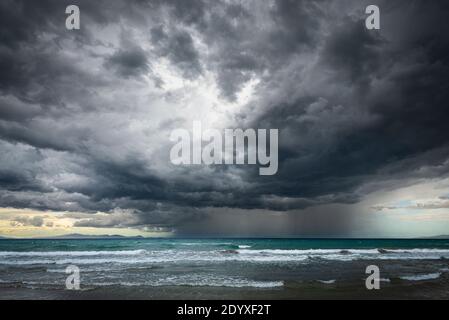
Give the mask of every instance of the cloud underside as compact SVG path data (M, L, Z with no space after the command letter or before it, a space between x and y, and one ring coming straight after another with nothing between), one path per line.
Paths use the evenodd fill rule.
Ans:
M368 31L364 24L366 1L247 1L122 1L77 1L81 11L81 30L66 31L64 11L69 1L43 0L7 0L0 3L0 206L81 213L87 215L77 222L78 227L162 228L183 234L226 233L234 220L249 225L248 213L258 212L260 219L250 233L259 234L268 230L276 214L285 212L296 227L287 229L289 234L313 234L319 224L334 221L322 233L347 234L353 214L335 213L340 204L355 205L375 191L394 189L405 184L445 177L449 170L448 120L449 46L447 1L379 1L382 17L380 31ZM262 177L255 166L174 166L169 162L170 132L177 128L190 128L194 119L218 128L279 128L279 170L276 176ZM294 213L322 206L328 211L296 217ZM45 223L39 219L22 217L16 223L39 226ZM91 215L101 211L108 215Z

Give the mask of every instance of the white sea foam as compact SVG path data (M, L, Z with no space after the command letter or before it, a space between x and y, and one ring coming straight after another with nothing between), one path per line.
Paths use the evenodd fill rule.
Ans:
M379 253L377 249L303 249L305 250L299 249L273 249L251 250L247 250L243 249L239 251L238 249L239 253L248 254L261 254L284 255L288 254L295 255L315 255L338 254L347 255L354 254L377 254Z
M221 277L213 275L187 275L185 276L169 276L164 278L151 280L140 282L119 281L115 282L111 281L103 282L96 282L89 284L95 286L124 286L128 287L139 286L151 286L155 287L166 286L192 286L215 287L224 287L243 288L247 287L260 288L271 288L282 287L285 283L282 281L257 281L248 279L228 277Z
M67 256L127 256L138 255L146 253L148 251L141 249L143 250L132 250L110 251L41 251L43 252L38 251L28 252L30 251L25 252L15 251L1 251L0 256L5 257L44 257Z
M139 264L150 265L154 263L186 262L217 263L231 261L238 261L252 263L272 263L295 262L305 263L310 259L320 259L334 261L373 260L415 260L449 258L449 249L398 249L381 252L377 249L312 249L302 250L298 249L288 250L275 249L253 250L246 248L236 250L209 250L205 251L172 249L168 250L156 250L152 251L142 250L100 251L62 251L40 252L16 252L8 251L0 252L0 265L24 265L55 264L59 265L68 264L78 264L82 265L95 264L127 264L132 265Z
M410 281L418 281L431 280L438 279L441 275L443 273L432 273L428 274L416 275L408 276L404 276L400 277L400 279Z
M212 242L182 242L180 243L175 243L175 245L192 246L205 246L209 245L214 246L223 246L232 245L232 243L226 242L222 243Z
M333 284L337 281L335 280L316 280L319 282L323 284Z
M274 249L256 250L250 250L242 249L237 251L244 256L262 257L260 256L271 257L275 261L300 261L304 260L304 257L311 258L318 258L328 260L346 261L359 260L379 259L382 260L421 260L425 259L434 260L444 258L449 258L449 250L445 249L399 249L389 250L383 253L377 249L315 249L301 250L297 249L289 250Z

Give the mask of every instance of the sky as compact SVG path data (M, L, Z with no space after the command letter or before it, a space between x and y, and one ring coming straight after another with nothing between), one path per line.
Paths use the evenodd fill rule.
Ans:
M449 235L449 128L449 5L448 1L400 0L391 1L339 0L277 0L259 1L213 0L96 0L1 0L0 5L0 237L47 237L74 233L102 235L204 237L422 237ZM228 128L279 129L279 168L275 176L261 176L254 165L175 165L169 160L172 130L191 127L194 120L220 130ZM65 8L73 3L81 9L80 30L67 30ZM365 8L371 4L379 5L381 30L367 30Z

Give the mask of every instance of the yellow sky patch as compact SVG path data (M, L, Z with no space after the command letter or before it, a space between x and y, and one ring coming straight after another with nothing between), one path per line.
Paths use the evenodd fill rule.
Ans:
M56 212L40 211L24 209L0 208L0 236L15 238L40 238L60 236L71 234L96 235L116 235L132 237L132 236L155 237L166 237L172 234L169 232L162 232L148 231L132 228L106 228L84 227L74 227L75 222L80 220L78 219L65 217L66 212ZM97 215L103 215L106 213L97 213ZM32 219L38 217L37 221Z

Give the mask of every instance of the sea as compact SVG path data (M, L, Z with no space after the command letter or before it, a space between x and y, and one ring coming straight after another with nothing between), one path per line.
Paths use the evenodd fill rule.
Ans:
M382 283L388 286L397 283L418 283L428 281L441 281L449 271L449 240L434 240L300 239L175 239L171 238L151 239L144 238L120 239L16 240L0 239L0 296L10 288L49 291L67 290L66 281L74 266L79 272L81 291L101 289L102 294L126 288L138 288L145 298L145 288L169 288L173 290L191 288L230 288L262 292L266 290L276 291L314 285L324 287L333 287L347 283L356 283L362 288L365 284L364 280L368 275L366 270L369 265L379 266ZM159 298L153 289L151 297ZM294 298L294 292L289 297Z

